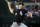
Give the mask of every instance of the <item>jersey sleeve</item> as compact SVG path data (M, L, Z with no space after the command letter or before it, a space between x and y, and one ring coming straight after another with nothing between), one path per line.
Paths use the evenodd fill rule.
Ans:
M29 12L27 11L29 10L24 10L25 13Z
M17 10L14 10L13 12L14 14L17 13Z

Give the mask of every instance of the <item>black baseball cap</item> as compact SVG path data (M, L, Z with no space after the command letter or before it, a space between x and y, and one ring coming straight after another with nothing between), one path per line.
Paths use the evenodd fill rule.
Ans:
M24 5L24 3L20 3L17 5L21 5L19 4Z

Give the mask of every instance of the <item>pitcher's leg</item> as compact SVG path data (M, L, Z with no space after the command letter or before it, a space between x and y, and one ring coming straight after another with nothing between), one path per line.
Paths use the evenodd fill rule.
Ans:
M21 23L20 27L27 27L25 24Z
M10 26L13 27L18 27L18 26L17 22L12 22L14 23Z

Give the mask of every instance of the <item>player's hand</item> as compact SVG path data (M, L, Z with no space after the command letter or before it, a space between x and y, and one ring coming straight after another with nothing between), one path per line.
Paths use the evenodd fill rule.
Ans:
M4 0L7 2L8 6L9 8L10 6L10 2L8 0Z
M30 16L31 19L32 17L32 13L28 11L28 13Z
M10 7L10 2L8 2L8 7Z

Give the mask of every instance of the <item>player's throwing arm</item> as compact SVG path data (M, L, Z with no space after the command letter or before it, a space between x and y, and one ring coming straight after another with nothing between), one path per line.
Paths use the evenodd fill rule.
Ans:
M11 7L10 2L8 2L8 6L11 13L13 13L13 11Z
M8 5L9 11L13 14L14 14L13 11L13 9L11 7L11 3L6 0L6 1Z

